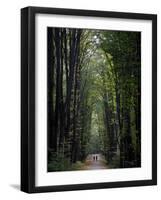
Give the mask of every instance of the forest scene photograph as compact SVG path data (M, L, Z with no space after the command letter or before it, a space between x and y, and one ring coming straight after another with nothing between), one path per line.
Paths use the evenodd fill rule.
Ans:
M47 27L47 135L48 138L47 167L48 172L84 170L114 169L117 168L132 168L141 167L141 32L91 29Z

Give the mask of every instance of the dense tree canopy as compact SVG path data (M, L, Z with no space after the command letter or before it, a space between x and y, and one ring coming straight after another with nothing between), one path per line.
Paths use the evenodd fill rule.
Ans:
M112 31L57 28L48 28L48 171L52 171L82 169L78 163L83 163L89 154L100 154L104 156L109 168L140 167L141 163L141 113L140 109L141 99L141 37L139 32L130 32Z

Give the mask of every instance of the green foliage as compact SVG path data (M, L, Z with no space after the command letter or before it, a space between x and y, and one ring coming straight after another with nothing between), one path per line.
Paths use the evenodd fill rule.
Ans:
M63 171L70 170L71 166L69 159L70 158L66 158L62 153L51 153L50 160L48 164L48 170L49 172L54 171Z
M71 164L70 160L68 159L70 158L66 158L62 153L51 153L50 160L48 164L48 170L49 172L56 171L66 171L77 170L81 169L80 170L84 167L84 163L80 162L82 161L78 161L75 163Z
M52 100L53 117L56 113L57 118L52 121L57 125L56 150L51 154L48 166L48 171L60 171L80 169L83 167L83 161L89 153L96 153L100 152L104 154L109 165L116 167L139 166L141 157L141 113L140 109L141 99L141 36L139 32L117 31L83 30L64 28L66 29L53 29L53 31L58 38L53 40L55 45L53 51L56 58L53 63L55 80L53 77L53 87ZM57 71L61 74L57 78ZM51 135L55 132L52 130ZM59 34L56 34L58 30Z
M83 169L84 165L84 163L80 161L75 162L77 163L72 164L71 169L72 170L79 170Z

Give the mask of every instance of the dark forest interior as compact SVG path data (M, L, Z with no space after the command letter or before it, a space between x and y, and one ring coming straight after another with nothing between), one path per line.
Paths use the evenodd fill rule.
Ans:
M91 169L105 169L116 168L141 167L141 33L137 32L96 30L61 28L47 28L48 61L47 65L48 75L48 134L48 171L86 170Z

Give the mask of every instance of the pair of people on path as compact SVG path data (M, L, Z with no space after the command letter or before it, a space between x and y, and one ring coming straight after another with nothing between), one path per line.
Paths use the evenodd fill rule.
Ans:
M97 156L93 156L93 160L95 161L96 160L97 162Z

